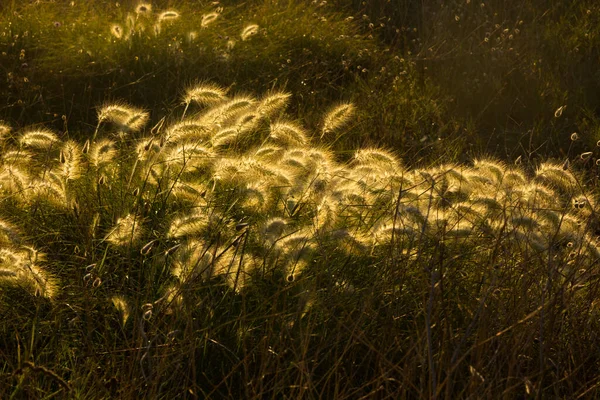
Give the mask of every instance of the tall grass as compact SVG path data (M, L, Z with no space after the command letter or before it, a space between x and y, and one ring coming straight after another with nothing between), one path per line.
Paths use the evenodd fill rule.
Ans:
M183 2L0 2L0 69L6 76L0 109L0 386L1 398L332 398L595 397L598 385L598 241L596 158L597 128L594 61L598 6L593 2L525 2L290 2L260 1L195 4Z
M262 96L237 95L206 81L182 94L186 110L149 129L143 129L147 114L122 101L97 108L97 126L89 129L86 143L63 139L46 128L17 130L2 145L2 193L4 224L2 294L4 355L3 396L33 397L45 394L104 397L171 397L184 392L200 397L353 397L379 393L395 397L463 397L474 394L520 396L527 394L575 396L593 388L587 370L596 363L595 305L598 288L595 200L578 175L565 164L548 161L530 171L484 157L466 165L449 163L423 168L407 168L392 151L370 147L358 150L348 162L329 149L321 131L304 130L284 112L289 94L269 92ZM342 131L353 105L344 104L323 115L323 126ZM209 88L220 96L202 103L199 88ZM14 151L29 155L15 161Z

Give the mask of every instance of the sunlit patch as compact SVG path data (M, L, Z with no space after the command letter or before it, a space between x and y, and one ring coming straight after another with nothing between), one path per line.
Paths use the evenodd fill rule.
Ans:
M254 24L250 24L245 27L242 31L240 35L242 41L246 41L247 40L258 33L259 27L258 25Z

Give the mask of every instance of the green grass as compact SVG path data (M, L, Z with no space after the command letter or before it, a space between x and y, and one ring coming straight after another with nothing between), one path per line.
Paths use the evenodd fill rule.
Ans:
M414 2L383 3L258 1L199 6L166 1L135 11L138 4L48 2L0 5L0 67L8 79L0 94L0 246L0 398L341 398L594 397L598 390L599 261L595 146L598 138L594 64L597 5L557 2L550 6L532 0L525 2L432 2L424 15ZM207 24L211 12L219 15Z

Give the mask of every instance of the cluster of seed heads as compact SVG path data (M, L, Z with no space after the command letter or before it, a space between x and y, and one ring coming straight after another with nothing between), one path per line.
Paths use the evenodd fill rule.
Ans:
M480 159L467 166L450 164L418 169L407 169L391 151L373 148L359 149L351 160L342 162L325 146L331 136L350 120L355 107L349 103L336 105L324 116L320 132L312 134L284 113L291 94L272 91L259 98L248 95L230 95L226 89L204 81L187 89L182 98L183 117L159 124L143 133L149 113L123 103L106 104L98 110L98 126L93 136L82 145L45 129L25 130L13 140L3 135L0 175L0 193L27 207L43 204L64 213L75 212L82 223L87 224L90 237L113 250L137 248L143 257L152 257L159 248L178 283L168 288L164 298L176 305L184 286L194 281L220 278L234 290L242 290L256 275L279 271L286 282L296 282L324 252L346 258L373 257L401 254L408 264L420 252L442 245L457 250L471 248L472 257L484 257L493 242L524 256L598 258L600 253L592 232L595 222L595 199L583 189L567 165L550 162L542 163L533 174L494 160ZM1 249L20 261L11 269L4 268L3 276L28 276L38 292L51 293L48 279L38 281L32 265L6 238ZM122 297L112 299L126 321L129 312ZM163 220L149 231L149 224L158 214ZM116 202L108 208L103 200Z
M177 11L172 9L159 12L153 10L152 5L147 3L140 3L134 10L126 15L124 22L119 23L115 23L110 26L110 32L113 39L119 41L127 41L137 35L142 35L150 33L158 37L163 31L164 26L173 23L181 18L181 14ZM199 28L202 30L208 28L218 20L223 10L223 7L218 7L215 11L202 15ZM252 37L259 33L259 25L250 23L244 26L239 35L240 41L247 41ZM198 31L190 31L187 36L188 41L193 42L198 36ZM235 46L235 40L228 38L227 45L227 49L230 50Z
M44 255L40 253L35 249L24 244L21 235L15 227L10 223L4 220L0 220L0 291L6 287L11 287L23 290L33 296L42 296L51 299L56 295L58 288L57 280L50 274L40 267L40 263L44 261Z

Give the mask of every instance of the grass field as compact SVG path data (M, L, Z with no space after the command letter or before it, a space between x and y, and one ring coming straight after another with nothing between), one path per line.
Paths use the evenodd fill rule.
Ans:
M598 197L600 6L593 0L394 1L374 0L205 2L7 1L0 3L0 347L0 397L9 399L358 398L596 398L600 392L600 259Z

